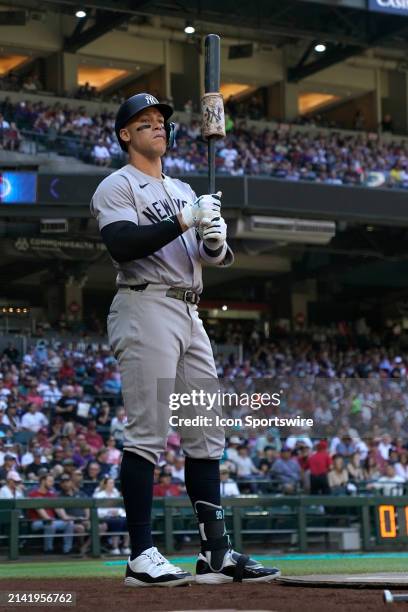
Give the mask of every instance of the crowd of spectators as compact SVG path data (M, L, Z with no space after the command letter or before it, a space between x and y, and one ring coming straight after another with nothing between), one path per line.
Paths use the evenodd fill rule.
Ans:
M319 133L315 130L308 132L297 130L296 126L282 124L273 129L260 130L253 126L249 128L245 120L230 124L224 139L217 142L216 159L217 173L234 176L251 175L270 176L291 181L308 181L334 185L350 185L371 184L370 177L375 173L380 174L387 186L398 186L404 188L408 187L408 147L404 141L384 141L376 134L361 133L346 135L340 132ZM179 124L177 132L177 146L164 157L164 170L171 175L180 175L205 172L206 166L206 146L200 135L200 123L193 119L189 125Z
M280 124L273 128L263 129L248 126L247 122L227 115L226 125L227 135L223 140L217 141L216 156L216 169L219 174L237 176L246 175L259 175L294 181L302 180L335 185L377 185L370 178L380 176L387 186L408 188L408 146L405 141L398 139L387 141L376 134L357 132L351 135L338 132L301 131L294 125ZM68 104L56 103L48 107L43 101L13 103L6 97L0 104L0 146L17 151L23 138L34 139L50 150L79 158L87 162L103 166L118 166L125 163L125 157L119 146L114 131L114 113L106 111L90 115L84 106L74 109ZM173 176L207 172L207 147L201 136L201 126L191 113L191 120L186 123L177 123L177 146L164 157L164 171ZM184 110L192 111L188 101Z
M226 496L248 493L377 494L401 495L408 480L408 353L394 336L362 334L355 336L320 331L267 338L255 328L247 341L242 363L232 355L217 354L216 361L217 370L224 389L252 393L266 383L285 391L279 407L279 416L299 415L314 418L314 428L294 427L288 430L269 425L255 429L238 425L226 430L228 441L221 464L221 493ZM73 497L118 498L120 494L118 476L126 417L122 403L121 386L117 363L107 345L88 344L83 340L71 344L41 339L23 354L12 343L3 351L0 362L0 498L27 497ZM44 551L53 552L55 533L62 534L62 552L69 554L75 545L84 553L89 547L89 511L85 509L66 510L62 508L30 510L28 518L34 533L44 533ZM154 495L158 497L185 495L184 462L177 431L169 435L167 448L155 470ZM129 544L126 532L126 519L121 507L99 508L100 531L110 553L127 555ZM249 409L238 404L230 410L233 417L243 416ZM268 417L274 414L266 409L256 414Z

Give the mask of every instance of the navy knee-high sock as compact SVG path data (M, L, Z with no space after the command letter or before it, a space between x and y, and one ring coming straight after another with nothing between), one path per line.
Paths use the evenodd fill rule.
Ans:
M188 494L194 509L195 502L199 500L208 502L216 505L220 505L220 484L219 461L211 459L198 459L186 457L185 464L185 483Z
M122 460L120 473L121 487L126 513L127 523L131 544L131 559L133 559L147 549L153 546L151 530L151 519L153 492L154 464L136 453L124 451Z

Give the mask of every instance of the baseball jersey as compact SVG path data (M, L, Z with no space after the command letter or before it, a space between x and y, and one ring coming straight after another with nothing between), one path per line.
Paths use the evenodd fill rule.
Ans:
M143 173L131 164L127 164L104 179L95 190L90 206L92 215L97 219L100 229L114 222L121 221L129 221L139 225L149 225L157 223L177 213L188 204L192 204L196 197L195 193L187 183L164 175L159 179ZM202 268L195 229L191 228L148 257L121 263L112 260L118 273L116 279L117 285L136 285L145 283L162 284L174 287L190 288L200 294L202 290ZM229 247L223 265L230 265L234 259Z

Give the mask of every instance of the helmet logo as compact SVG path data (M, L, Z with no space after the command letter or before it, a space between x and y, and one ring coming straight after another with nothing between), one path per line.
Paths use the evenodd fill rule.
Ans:
M158 101L154 96L150 95L145 95L146 103L151 105L154 104L158 104Z

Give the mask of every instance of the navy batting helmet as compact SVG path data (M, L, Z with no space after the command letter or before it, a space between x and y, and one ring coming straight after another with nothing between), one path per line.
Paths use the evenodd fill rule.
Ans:
M116 136L123 151L127 151L126 143L121 139L119 134L121 129L125 127L128 123L136 114L145 109L151 107L157 108L162 114L164 118L167 138L167 145L170 149L174 143L174 136L175 124L168 121L168 120L173 113L173 109L169 104L160 103L153 95L146 93L139 93L128 98L120 107L116 116L115 127Z

